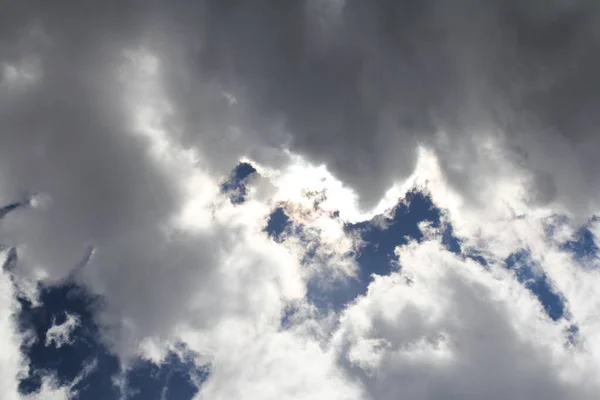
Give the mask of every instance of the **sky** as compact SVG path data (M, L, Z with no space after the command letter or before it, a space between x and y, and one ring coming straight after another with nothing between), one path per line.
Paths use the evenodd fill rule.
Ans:
M600 389L600 199L598 112L600 101L600 3L592 0L376 0L255 0L135 0L79 1L3 0L0 4L0 392L3 400L134 399L470 400L474 399L593 400Z

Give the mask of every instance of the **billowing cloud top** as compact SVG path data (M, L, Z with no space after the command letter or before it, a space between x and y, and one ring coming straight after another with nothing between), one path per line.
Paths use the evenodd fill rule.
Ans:
M192 365L203 372L188 379L198 399L387 399L488 398L593 399L599 385L600 321L594 311L599 300L597 266L599 197L597 107L600 103L599 2L588 0L393 1L305 0L293 2L258 0L52 2L28 0L4 4L0 17L0 245L2 260L0 320L0 391L9 398L84 398L80 383L102 368L103 356L91 357L66 383L61 374L37 376L31 349L61 350L78 344L77 332L97 332L98 346L115 357L114 388L124 398L137 395L128 388L140 358L153 365ZM44 299L56 287L75 287L101 299L85 318L71 310L45 317ZM28 312L48 326L44 333L23 324ZM25 391L23 382L36 374L38 385ZM178 396L164 388L162 398Z

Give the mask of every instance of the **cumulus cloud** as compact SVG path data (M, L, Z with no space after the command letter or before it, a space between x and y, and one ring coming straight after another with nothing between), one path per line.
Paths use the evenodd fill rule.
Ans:
M397 398L399 392L407 399L464 398L590 398L599 384L572 372L581 368L576 352L564 346L566 339L563 328L544 316L534 298L501 269L486 270L483 266L471 260L465 260L445 250L436 239L420 244L413 243L399 251L402 272L378 278L372 283L367 294L346 311L334 339L342 365L357 379L364 381L368 392L375 399Z
M338 315L320 316L307 309L301 310L285 331L265 331L246 342L241 335L234 338L219 334L220 345L214 353L214 368L198 398L228 397L232 396L274 398L284 393L292 398L320 398L325 395L343 399L394 399L400 394L407 399L455 398L459 399L494 398L510 398L593 399L600 383L597 378L597 318L595 314L597 274L571 259L572 255L547 241L544 251L547 256L542 266L567 301L568 317L554 321L546 314L538 298L518 282L517 277L507 270L500 255L489 255L487 265L444 249L438 233L431 231L423 243L412 242L396 250L401 271L375 277L367 292ZM194 334L184 335L191 346L199 346ZM578 338L573 342L570 328L574 323L578 328Z
M290 398L312 399L329 398L344 400L361 398L360 384L346 379L344 372L337 367L334 359L309 337L298 336L288 332L273 332L265 335L252 342L241 341L235 347L216 352L214 361L219 367L213 369L205 387L199 394L198 399L254 398L277 399L283 395Z

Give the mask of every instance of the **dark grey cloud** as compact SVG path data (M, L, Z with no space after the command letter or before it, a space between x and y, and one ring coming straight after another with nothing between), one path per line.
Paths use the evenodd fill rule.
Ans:
M32 85L5 90L1 98L0 117L1 131L0 168L2 172L2 198L19 199L25 191L35 190L49 193L53 200L52 211L35 216L44 219L39 240L32 249L56 248L56 252L45 252L46 259L66 266L73 263L72 253L82 253L88 239L102 240L111 239L116 232L125 232L133 227L152 226L159 220L166 217L177 205L175 189L166 175L159 171L146 154L148 145L131 133L133 129L120 96L122 92L112 75L122 44L99 33L109 29L109 24L91 25L86 37L85 21L77 21L78 15L61 14L58 9L52 12L23 21L24 34L32 36L27 40L37 41L42 48L35 56L39 61L39 79ZM59 228L69 226L68 232ZM7 63L21 61L8 59Z
M310 0L297 2L257 1L177 1L171 2L105 2L101 4L61 2L56 7L32 1L10 6L2 34L5 44L3 54L16 54L36 46L24 38L32 26L42 27L50 44L41 69L51 69L45 91L48 101L57 93L84 108L94 84L102 86L107 60L120 46L144 45L160 54L166 93L176 106L172 124L179 129L184 144L197 146L221 175L244 154L272 163L282 162L267 149L288 147L314 161L326 163L337 176L359 191L363 206L373 205L392 182L412 173L419 143L435 149L452 184L475 199L485 156L477 157L479 145L490 131L501 130L497 139L509 149L508 158L532 171L532 197L535 202L560 201L586 207L598 184L595 154L599 144L594 131L598 121L594 111L598 102L598 4L590 0L538 2L534 1L461 0L453 3L429 0L375 1ZM84 80L89 89L84 90L71 83ZM441 143L436 133L447 132L449 139ZM234 94L238 101L232 105L224 93ZM110 89L100 87L106 94L105 101L111 98ZM579 193L577 202L571 198L573 190Z
M139 20L144 14L131 2L60 2L53 5L43 2L20 2L10 6L0 23L5 30L0 41L0 63L5 69L33 65L31 82L15 82L14 75L4 74L0 83L0 195L3 204L21 199L25 193L40 192L52 199L48 209L23 208L6 216L0 229L0 244L15 247L20 260L15 272L28 276L36 267L45 270L50 280L61 280L73 271L96 291L108 295L106 323L113 331L111 339L120 352L126 345L127 333L122 333L119 318L132 318L136 333L131 341L174 326L163 319L169 314L175 319L181 315L171 311L186 309L174 296L157 296L157 282L163 282L165 292L172 289L169 282L183 290L182 281L189 287L195 280L189 278L191 271L203 274L209 264L197 252L201 245L172 237L168 242L163 230L169 219L180 211L183 199L179 182L149 156L150 142L136 132L123 84L117 77L123 62L123 50L138 45L142 25ZM81 272L73 270L82 262L86 265ZM176 269L181 259L187 260L182 269ZM178 272L168 271L171 266Z
M335 3L315 0L306 2L240 1L207 1L193 14L183 5L187 19L176 19L180 34L175 40L179 45L187 43L184 67L192 81L202 82L183 88L172 79L174 97L179 99L189 123L187 133L211 150L218 138L227 140L227 124L242 124L245 140L238 137L227 142L231 153L246 152L258 143L274 146L288 146L317 162L325 162L338 177L358 190L364 205L372 205L392 182L410 173L415 163L415 148L419 143L436 149L452 183L472 196L477 189L477 162L478 145L490 131L500 130L498 140L510 150L509 160L524 164L528 170L552 177L538 188L534 178L535 201L565 200L566 193L577 190L583 198L590 195L589 183L597 183L594 154L598 146L594 130L597 123L594 110L598 100L598 34L596 26L599 5L591 1L556 1L541 3L533 1L379 1L375 2L349 1ZM206 82L240 97L238 109L230 110L222 97L207 90ZM574 187L566 182L565 174L583 176L582 184ZM290 136L273 133L273 121L279 121ZM441 144L435 136L441 131L449 133L449 143ZM457 163L464 167L457 177L452 168Z

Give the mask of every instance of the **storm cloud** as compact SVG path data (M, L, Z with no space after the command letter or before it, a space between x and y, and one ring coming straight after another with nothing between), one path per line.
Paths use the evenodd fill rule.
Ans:
M341 180L359 192L362 207L372 207L387 189L413 172L419 145L434 149L447 176L457 189L475 199L482 180L481 171L494 172L482 147L491 140L502 149L502 161L518 167L526 175L532 202L544 204L558 201L574 209L595 207L597 195L595 109L598 99L598 5L592 1L550 1L541 6L536 1L376 1L309 0L300 2L180 1L170 2L142 2L64 3L54 8L38 2L21 2L8 7L3 28L5 65L32 57L43 81L36 95L35 118L25 117L17 97L12 95L3 122L6 132L27 121L29 133L44 121L46 131L53 129L49 119L61 122L61 135L79 135L62 149L80 140L94 147L92 136L110 137L110 131L123 129L114 101L119 90L104 83L121 47L143 46L159 55L165 94L174 106L172 125L185 146L193 146L211 161L206 163L223 174L243 155L268 163L281 165L277 150L289 149L317 163L324 163ZM34 134L16 135L22 143ZM44 132L44 140L60 145ZM99 130L103 135L78 133Z
M597 22L599 6L591 1L554 1L541 4L533 1L376 1L313 1L280 3L276 2L208 1L193 14L177 20L172 28L181 54L164 58L184 60L179 65L187 77L183 89L176 73L169 75L173 96L186 114L186 138L206 150L225 140L222 150L245 154L260 144L275 147L287 147L317 163L323 163L344 182L358 191L363 207L373 206L391 184L408 176L414 168L418 145L434 149L449 180L468 198L476 199L483 173L494 172L484 148L490 140L501 150L501 161L524 170L533 203L563 202L572 208L593 206L597 185L595 153L598 148L594 108L598 101L597 57L598 41ZM239 100L232 109L208 86L231 93ZM228 134L231 125L241 127L240 136ZM183 5L178 10L191 11Z

